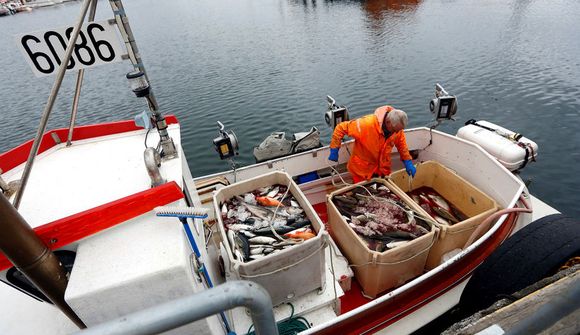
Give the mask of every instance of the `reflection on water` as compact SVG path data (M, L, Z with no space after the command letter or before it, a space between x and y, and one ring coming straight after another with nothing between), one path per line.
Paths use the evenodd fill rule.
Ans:
M177 114L183 126L183 143L193 174L201 175L227 169L228 165L219 161L211 143L217 132L217 119L236 131L241 142L240 164L252 163L252 148L273 131L299 132L308 130L312 124L321 130L323 142L329 143L330 131L323 122L326 95L332 95L338 103L348 105L354 118L370 113L378 106L389 103L408 112L411 127L426 125L432 118L427 106L437 81L459 97L459 121L441 126L442 130L454 133L468 118L485 119L517 131L539 143L539 161L525 168L523 179L532 179L531 191L563 211L578 215L580 180L573 172L580 158L578 125L580 121L580 23L580 0L535 1L529 0L482 1L416 0L383 1L247 0L177 0L161 3L153 0L124 0L125 5L162 111ZM0 19L0 90L3 102L0 108L4 120L0 133L0 150L4 151L33 136L54 78L35 79L12 39L15 34L71 24L78 15L79 2L73 2ZM87 70L79 110L79 123L83 124L130 118L147 106L130 92L124 76L132 68L126 63ZM49 124L50 128L67 126L74 89L74 76L68 74ZM98 20L110 18L110 10L106 1L99 1Z

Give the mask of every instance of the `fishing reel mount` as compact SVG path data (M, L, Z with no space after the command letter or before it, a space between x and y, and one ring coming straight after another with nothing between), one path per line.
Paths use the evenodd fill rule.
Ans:
M430 101L429 106L431 112L435 115L435 119L438 123L444 120L454 120L453 116L457 113L457 98L451 95L438 83L436 83L435 98Z
M237 137L233 131L225 131L225 126L219 121L217 121L219 128L219 136L213 139L213 143L217 152L219 153L221 160L233 158L234 156L239 154L239 143Z
M330 96L327 96L328 110L325 114L325 121L328 126L333 129L340 123L344 121L349 121L349 115L348 110L346 106L340 106L336 105L335 99Z

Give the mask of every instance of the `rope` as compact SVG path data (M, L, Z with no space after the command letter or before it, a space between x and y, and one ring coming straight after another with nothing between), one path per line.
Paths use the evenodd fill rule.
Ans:
M295 311L294 307L291 303L287 303L291 308L291 314L288 318L277 323L277 327L278 329L279 335L295 335L310 328L311 324L306 318L302 317L294 317L294 311ZM246 335L255 335L255 332L251 329L255 326L252 324L247 331Z
M330 260L331 268L332 279L331 284L333 288L334 294L334 307L335 311L337 311L339 307L338 302L338 298L335 281L336 281L332 253L332 248L328 248L329 250L329 256Z
M275 230L273 226L273 223L276 217L278 209L282 203L282 201L287 195L290 189L291 183L292 185L292 180L290 180L287 186L287 188L281 199L275 209L272 218L268 223L271 230L275 237L279 239L281 241L286 241L290 244L298 244L303 242L305 240L301 239L296 239L292 238L286 239L280 236Z

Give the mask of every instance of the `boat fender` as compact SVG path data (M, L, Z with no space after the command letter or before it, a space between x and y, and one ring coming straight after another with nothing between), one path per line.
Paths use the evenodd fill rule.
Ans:
M458 130L457 137L470 141L479 145L498 160L504 167L513 172L517 172L522 169L530 162L534 162L536 159L538 148L537 144L520 134L483 120L478 121L471 119L465 123L466 125Z
M504 133L495 129L486 126L479 123L474 119L470 119L464 124L469 125L471 124L493 132L510 140L517 143L519 146L525 150L525 156L521 165L516 170L520 170L524 168L530 160L535 162L534 150L531 144L529 143L520 142L520 139L522 139L523 135L519 133L514 132L510 133ZM531 160L530 157L530 152L531 154Z

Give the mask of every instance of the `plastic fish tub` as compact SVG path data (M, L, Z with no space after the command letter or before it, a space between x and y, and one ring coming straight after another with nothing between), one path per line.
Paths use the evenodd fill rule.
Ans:
M264 287L269 293L273 304L277 305L317 289L323 288L325 275L325 264L324 249L328 239L328 235L320 219L313 208L297 185L287 173L278 171L269 173L221 188L214 195L214 204L217 215L217 222L222 241L222 253L224 260L226 280L249 280L257 283ZM316 237L306 240L302 244L268 255L263 258L244 263L234 258L226 234L221 216L220 204L231 198L260 188L274 185L279 184L289 186L290 192L305 212L306 217L310 220L314 229L317 233Z
M454 249L463 248L469 237L481 222L499 209L497 204L493 199L448 168L436 161L428 161L419 164L411 185L409 183L409 177L404 169L391 174L390 182L397 186L405 192L409 192L421 187L429 187L437 192L469 218L452 225L435 224L441 230L437 240L431 250L426 265L426 269L431 269L441 264L443 255Z
M348 224L335 205L332 200L335 196L340 195L353 189L360 185L372 184L376 182L386 186L411 208L423 215L428 215L403 192L395 186L382 179L373 179L337 190L327 196L327 203L329 230L330 234L348 260L354 271L355 277L362 288L365 295L373 298L389 289L400 286L409 280L423 273L426 261L437 234L437 228L432 224L430 232L405 244L383 252L379 252L369 249L366 243Z

